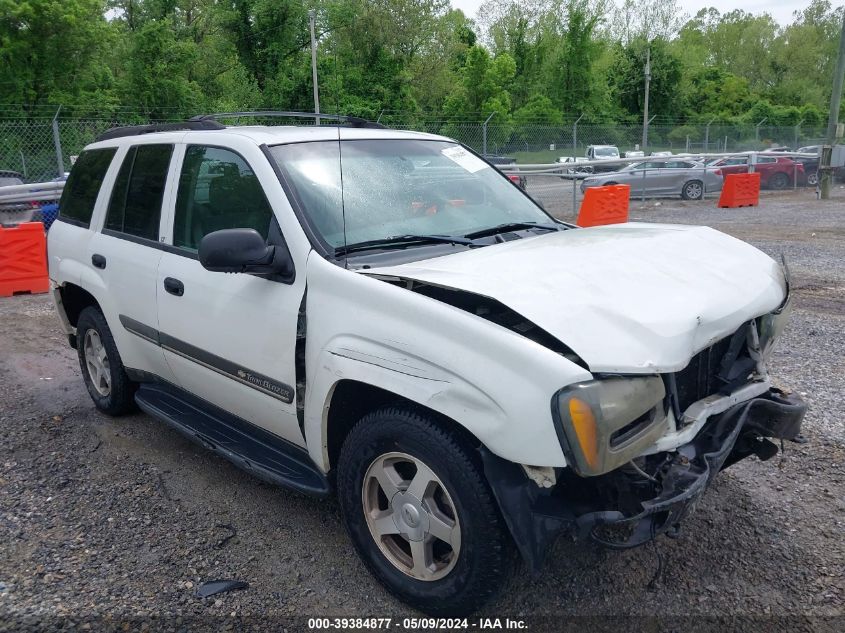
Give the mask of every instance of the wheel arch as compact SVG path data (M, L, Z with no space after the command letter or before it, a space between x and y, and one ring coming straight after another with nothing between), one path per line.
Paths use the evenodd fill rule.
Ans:
M425 414L437 425L456 434L466 445L476 448L482 446L482 442L470 431L456 420L434 409L393 391L356 379L345 378L336 382L328 396L325 411L325 453L328 468L333 469L337 462L342 445L352 428L368 413L383 407L396 406L412 409Z
M68 282L59 287L58 291L61 302L61 307L66 317L68 322L73 328L77 327L78 320L81 313L86 307L95 307L102 310L101 306L93 294L76 284Z

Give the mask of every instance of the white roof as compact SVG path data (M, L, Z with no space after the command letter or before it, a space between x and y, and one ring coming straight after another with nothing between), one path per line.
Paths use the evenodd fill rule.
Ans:
M214 139L234 135L251 139L258 145L266 144L271 145L284 143L344 139L402 139L453 140L442 136L413 131L345 126L322 125L320 126L232 126L217 130L183 130L151 133L115 138L93 143L85 149L111 147L149 142L154 143L180 143L189 133L191 142L196 142L201 138L211 143Z

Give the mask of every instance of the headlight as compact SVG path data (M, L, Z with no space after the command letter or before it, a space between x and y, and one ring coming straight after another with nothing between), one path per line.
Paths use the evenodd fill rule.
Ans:
M763 316L759 318L759 339L760 351L763 359L767 361L770 356L775 344L782 333L789 319L791 311L791 301L787 300L778 310Z
M758 330L760 351L764 360L768 360L776 342L782 333L789 319L791 312L791 299L790 288L791 284L790 273L786 261L782 257L783 283L785 298L782 304L774 311L759 318Z
M556 394L553 406L566 456L577 472L583 476L599 475L621 466L640 454L667 430L664 405L665 387L660 377L613 378L584 382L568 386Z

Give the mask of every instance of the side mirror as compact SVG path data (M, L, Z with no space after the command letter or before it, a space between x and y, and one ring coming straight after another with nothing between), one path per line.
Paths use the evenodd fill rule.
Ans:
M267 275L279 275L284 278L293 277L294 266L287 248L267 244L256 230L246 228L223 229L207 234L201 241L198 254L201 265L209 271L229 273L247 273Z

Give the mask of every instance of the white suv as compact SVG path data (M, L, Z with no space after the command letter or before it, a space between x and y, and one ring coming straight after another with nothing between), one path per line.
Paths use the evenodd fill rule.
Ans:
M80 154L63 192L60 217L49 233L49 260L56 304L96 407L113 415L138 407L267 481L317 496L337 494L348 534L367 566L396 596L429 613L459 615L473 611L500 588L518 552L534 571L558 535L568 533L615 547L631 547L676 529L717 471L752 453L766 459L778 451L768 437L792 439L798 434L805 407L798 398L773 388L765 363L787 315L788 282L782 265L741 241L707 228L632 224L580 229L554 220L499 171L453 140L428 134L387 130L352 118L327 126L224 127L213 117L199 117L184 124L111 130Z

